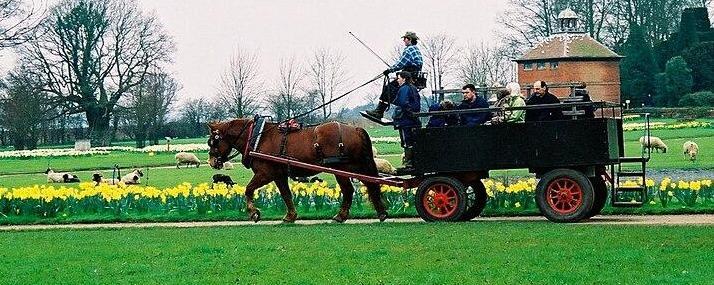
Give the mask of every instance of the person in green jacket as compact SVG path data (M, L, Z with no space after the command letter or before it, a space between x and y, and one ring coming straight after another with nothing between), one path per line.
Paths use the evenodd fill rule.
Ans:
M519 84L515 82L509 82L506 86L507 95L500 99L496 102L495 107L501 107L505 108L516 107L521 107L526 105L524 100L521 96L521 90ZM502 123L516 123L525 122L525 110L505 110L498 116L494 117L493 122Z

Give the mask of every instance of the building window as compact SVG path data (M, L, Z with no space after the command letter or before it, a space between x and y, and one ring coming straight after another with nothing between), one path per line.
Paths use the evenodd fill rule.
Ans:
M547 68L546 67L545 62L539 62L536 64L536 68L539 70L543 70Z
M524 66L524 70L532 70L533 68L532 63L524 63L523 68Z
M553 69L558 69L559 63L560 62L554 61L552 62L550 62L550 68Z

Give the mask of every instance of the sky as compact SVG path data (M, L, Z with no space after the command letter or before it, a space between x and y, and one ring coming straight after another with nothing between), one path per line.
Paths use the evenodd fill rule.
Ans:
M226 0L196 1L192 0L140 0L139 4L145 12L154 12L166 30L175 40L176 52L169 70L184 85L179 95L182 101L192 98L212 96L216 94L220 76L226 69L229 61L238 48L257 53L261 73L269 89L277 79L280 59L294 57L305 64L312 52L319 48L327 48L339 52L343 55L350 80L349 89L370 79L387 67L347 33L351 31L385 59L389 59L391 50L402 41L400 37L407 31L414 31L420 36L443 33L456 37L460 45L493 41L497 27L496 18L506 7L506 0L443 0L435 1L417 0L413 1L339 0L322 1L314 0L279 0L274 1L244 0L240 1ZM368 86L345 98L340 104L351 106L364 103L371 93L377 94L376 86Z

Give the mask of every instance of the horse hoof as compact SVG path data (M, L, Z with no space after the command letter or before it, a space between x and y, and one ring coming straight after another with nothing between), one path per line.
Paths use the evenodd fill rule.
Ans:
M259 210L257 210L250 215L250 220L254 221L255 223L259 222L261 218L261 214Z
M288 214L282 219L283 223L294 223L296 220L297 215L295 214L292 215Z
M385 211L384 213L382 213L378 214L378 219L379 217L380 222L384 222L387 219L388 215Z
M334 221L338 223L344 223L346 219L341 216L338 214L339 215L335 215L332 219Z

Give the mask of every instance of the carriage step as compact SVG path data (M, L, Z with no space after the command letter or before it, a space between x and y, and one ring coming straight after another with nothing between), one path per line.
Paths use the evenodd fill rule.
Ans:
M621 171L616 174L620 177L642 177L646 174L644 172L640 171Z
M642 163L642 162L646 162L650 159L643 157L620 157L619 160L619 162L624 163L633 163L637 162Z
M612 203L614 207L640 207L645 203L638 201L630 201L624 202L620 201L616 201Z
M639 192L644 193L645 189L645 187L641 186L621 186L616 188L616 192L618 193L625 192Z

